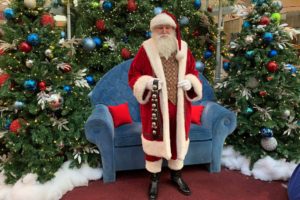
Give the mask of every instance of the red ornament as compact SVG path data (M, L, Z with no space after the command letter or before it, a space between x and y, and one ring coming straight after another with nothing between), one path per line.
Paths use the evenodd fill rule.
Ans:
M40 22L42 26L45 26L50 25L52 27L54 26L55 22L53 17L51 17L53 16L49 14L45 14L41 17Z
M96 26L97 30L101 31L105 31L106 27L105 26L105 21L101 19L100 19L96 21Z
M46 83L44 81L40 81L42 82L39 82L38 86L41 91L45 91L46 89Z
M23 52L28 53L32 50L32 46L26 42L22 42L21 44L20 42L19 49L19 50Z
M0 87L3 85L10 76L9 74L1 74L0 77Z
M137 5L135 1L136 0L128 0L127 8L129 12L133 12L136 11L137 7Z
M62 72L67 73L71 71L72 71L72 66L70 64L66 63L62 63L60 64L59 65L58 63L57 68L61 70Z
M267 94L267 92L265 91L260 91L259 94L261 97L265 97Z
M125 59L129 59L131 56L131 52L126 48L122 48L121 53L122 58Z
M273 79L273 77L272 76L268 76L266 79L268 80L266 81L272 81Z
M208 6L207 9L208 12L212 12L213 10L214 9L210 6Z
M261 17L260 22L261 25L268 25L270 23L270 19L266 16L262 16L264 17Z
M209 45L208 49L213 52L214 50L215 52L215 48L214 45Z
M0 55L3 55L5 51L1 48L0 49Z
M196 30L191 34L195 37L196 37L200 36L200 32L197 30Z
M17 120L12 120L14 121L10 124L9 129L11 132L18 134L21 128L21 124L19 119L15 119Z
M278 65L275 61L271 61L267 63L267 69L268 71L273 73L277 71L278 69Z

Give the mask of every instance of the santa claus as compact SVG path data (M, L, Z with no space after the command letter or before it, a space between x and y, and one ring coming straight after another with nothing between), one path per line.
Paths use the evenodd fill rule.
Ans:
M167 160L168 166L171 170L171 179L180 192L189 196L191 192L188 186L183 180L181 176L181 170L184 164L184 160L189 146L189 132L191 117L191 102L202 99L202 85L198 78L198 73L195 69L195 61L187 45L187 43L181 40L179 27L176 18L168 12L164 11L153 18L150 23L150 28L152 32L152 37L144 42L139 50L132 63L128 74L129 84L133 91L135 97L140 104L140 108L142 125L142 144L145 154L146 164L146 168L151 174L151 179L148 194L150 199L156 199L158 192L158 181L161 170L163 158Z

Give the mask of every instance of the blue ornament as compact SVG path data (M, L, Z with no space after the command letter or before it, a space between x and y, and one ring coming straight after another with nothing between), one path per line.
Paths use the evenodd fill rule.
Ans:
M254 3L258 6L261 6L264 2L265 4L265 0L256 0L256 3Z
M206 50L204 53L204 58L206 59L210 58L213 54L210 50Z
M35 80L29 79L30 80L27 80L24 82L24 86L26 90L31 91L32 91L36 90L37 86L37 82Z
M266 32L265 34L264 32L263 39L265 42L271 42L273 39L273 34L269 32Z
M16 101L14 104L14 107L18 109L20 109L24 107L24 103L20 101Z
M150 31L146 31L145 36L147 38L151 38L152 32Z
M27 41L29 44L33 46L37 46L39 44L40 40L38 34L34 33L32 33L27 36Z
M205 68L205 64L199 60L195 62L197 63L194 65L196 65L196 69L200 72L203 72Z
M11 8L6 8L3 12L4 17L8 20L14 18L15 14L13 9Z
M87 77L85 78L88 84L91 85L95 84L95 81L93 76L91 75L87 75L89 76L85 76Z
M83 47L85 50L90 51L94 49L95 49L96 45L96 44L92 38L84 38L82 43Z
M189 18L185 16L181 17L179 21L180 25L185 26L183 25L188 25L189 23Z
M6 119L5 125L4 128L8 130L11 124L11 120L10 119Z
M96 46L97 47L101 47L102 45L102 40L98 37L93 37L93 40Z
M286 65L286 69L288 69L289 70L291 74L296 74L297 72L297 68L294 66L290 64L288 64Z
M245 113L248 114L252 114L254 112L253 109L254 108L248 107L247 106Z
M163 10L161 7L155 7L154 10L154 14L156 15L160 14Z
M201 0L195 0L194 2L194 6L196 9L200 9L201 5Z
M251 51L247 51L245 54L245 57L248 59L252 59L254 55L254 51L253 50L249 50Z
M297 123L298 126L300 126L300 120L298 120Z
M277 56L278 54L277 50L270 50L268 53L268 57L272 58L273 57Z
M64 31L61 31L61 38L65 38L66 34Z
M272 129L268 128L264 128L266 127L260 129L260 133L261 133L263 137L269 137L267 138L273 137L273 133Z
M104 1L102 5L102 6L105 12L106 11L110 11L112 8L112 3L109 1Z
M68 93L70 93L72 91L72 87L68 85L64 85L63 90Z
M230 69L230 62L224 61L223 64L223 68L225 71L229 71Z
M244 21L242 26L244 27L242 28L249 28L251 25L252 24L248 21Z

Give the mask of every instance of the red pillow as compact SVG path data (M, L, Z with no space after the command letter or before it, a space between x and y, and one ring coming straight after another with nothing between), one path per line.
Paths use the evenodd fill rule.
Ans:
M128 102L122 104L114 106L108 106L108 108L111 114L113 119L114 125L115 128L127 123L132 123L132 121L129 110L128 106Z
M191 122L196 124L201 125L201 116L204 109L204 106L202 105L192 105L192 111L191 118Z

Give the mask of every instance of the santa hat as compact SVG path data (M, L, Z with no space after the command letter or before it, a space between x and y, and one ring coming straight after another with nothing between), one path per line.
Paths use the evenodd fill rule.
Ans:
M175 28L176 35L178 44L178 52L176 56L177 60L178 60L182 59L184 54L181 51L181 39L180 28L176 18L174 15L166 11L161 11L163 12L157 15L151 20L150 25L150 30L153 31L154 29L154 27L161 25L169 25Z

